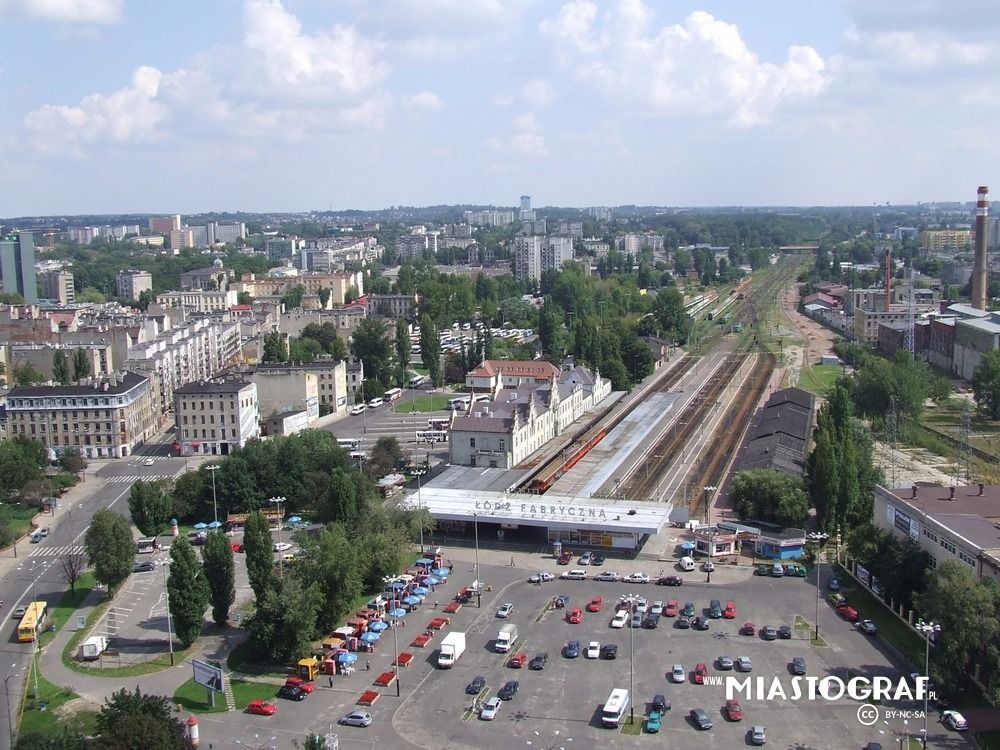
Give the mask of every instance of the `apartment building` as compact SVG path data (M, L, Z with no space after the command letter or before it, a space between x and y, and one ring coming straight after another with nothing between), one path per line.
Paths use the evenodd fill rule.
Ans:
M94 378L77 385L40 385L15 387L9 393L7 399L8 431L10 436L22 435L42 442L53 458L66 448L77 448L85 458L122 458L131 455L153 435L158 417L157 398L149 378L130 372L118 372L107 378Z
M261 413L265 418L276 412L306 407L311 421L319 416L321 408L324 413L345 414L349 407L348 366L345 361L323 358L307 363L265 363L254 366L249 376L258 386Z
M564 262L573 260L573 242L571 237L565 236L548 237L537 235L517 236L514 240L514 276L519 279L539 281L544 270L560 270Z
M287 260L290 261L294 259L298 252L297 242L293 239L281 238L270 238L266 240L266 252L269 261L273 263L279 263Z
M57 270L44 273L41 278L42 287L45 293L45 297L62 305L71 305L75 303L75 291L73 274L65 270Z
M404 318L411 319L415 318L417 307L419 303L419 296L415 294L370 294L366 296L368 316L377 315L390 318Z
M290 268L291 273L274 274L269 272L267 276L259 278L252 274L245 274L241 281L230 284L229 289L238 292L246 292L255 300L278 299L286 294L291 288L301 285L305 291L303 302L303 309L313 309L319 307L319 289L327 289L331 292L329 304L343 305L348 294L352 289L359 296L364 294L363 273L316 273L310 272L302 273Z
M184 307L199 313L224 312L237 304L238 296L236 290L214 290L197 289L186 291L170 291L157 295L156 304L168 307Z
M968 229L937 229L935 230L926 230L920 234L920 242L922 249L931 252L965 250L971 247L972 241L972 232Z
M123 270L118 273L116 279L117 293L117 297L129 300L138 300L140 293L144 291L152 292L152 276L148 271L136 270Z
M176 424L176 441L173 449L180 455L227 455L235 449L244 447L248 441L260 436L260 416L256 383L241 380L194 381L174 391L174 405Z
M211 266L193 270L180 274L180 291L201 290L226 290L231 282L235 279L235 272L231 269L225 269L223 259L216 259Z

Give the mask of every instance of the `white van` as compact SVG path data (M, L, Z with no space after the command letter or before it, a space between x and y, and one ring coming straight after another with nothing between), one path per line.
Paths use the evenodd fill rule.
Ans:
M368 408L375 408L379 407L383 405L383 398L372 398L368 403Z
M694 571L696 566L694 559L688 556L686 556L681 558L678 562L678 564L683 571Z

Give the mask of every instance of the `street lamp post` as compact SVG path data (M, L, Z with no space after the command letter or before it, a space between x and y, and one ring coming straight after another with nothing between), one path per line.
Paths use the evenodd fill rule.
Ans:
M630 695L635 696L634 681L634 629L631 622L629 624L629 661L630 683ZM634 725L634 701L630 701L630 725ZM635 595L630 595L630 605L629 609L631 613L636 599Z
M707 521L709 540L708 565L706 565L707 575L707 583L711 583L711 577L714 553L714 534L712 529L711 512L713 496L718 487L709 485L702 487L706 494Z
M398 618L394 618L392 625L394 647L393 668L395 676L397 698L401 696L401 692L398 659L399 661L398 640L397 632L398 624Z
M821 578L821 567L822 563L823 545L830 535L823 533L813 533L809 535L809 539L817 542L816 589L815 614L815 626L814 639L818 641L819 637L819 625L818 621L819 613L819 607L822 589Z
M477 607L481 608L481 595L482 583L480 579L479 549L478 538L478 514L474 512L474 532L475 554L475 575L476 581Z
M206 467L206 470L211 473L212 478L213 500L213 511L214 521L218 529L217 499L215 473L222 465L216 464L211 466Z
M926 622L919 620L916 627L925 637L925 670L924 674L927 679L927 684L924 691L924 709L922 739L922 743L925 750L927 746L927 715L929 707L929 685L930 681L929 668L929 646L932 634L941 632L941 626L933 622Z
M161 565L164 589L166 600L166 613L168 636L168 646L170 657L170 664L174 667L174 659L170 613L170 598L169 589L167 585L167 577L166 572L167 568L170 564L170 560L164 560Z
M283 520L282 504L287 500L284 496L271 498L269 499L269 503L276 506L279 512L278 533L279 569L279 577L283 578L283 553L281 549L282 536L281 535Z
M18 667L16 663L9 666L11 672L3 677L5 695L6 713L9 733L10 747L13 748L15 743L15 734L13 720L11 716L9 692L9 680L13 678L20 678L21 675L16 674L12 671Z

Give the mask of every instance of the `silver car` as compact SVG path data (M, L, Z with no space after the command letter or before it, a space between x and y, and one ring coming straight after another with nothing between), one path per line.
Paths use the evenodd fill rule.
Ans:
M497 697L495 696L488 699L482 707L480 714L480 719L488 721L495 719L502 705L502 701Z
M360 727L368 727L372 722L372 716L370 713L363 711L354 711L342 717L339 721L340 724L344 725Z

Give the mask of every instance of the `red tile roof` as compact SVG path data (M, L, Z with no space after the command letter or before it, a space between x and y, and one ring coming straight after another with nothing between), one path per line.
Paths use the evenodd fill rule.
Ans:
M499 371L508 376L531 377L537 380L547 380L559 375L560 370L549 362L542 360L521 361L511 360L486 360L466 375L477 378L486 377L494 377Z

